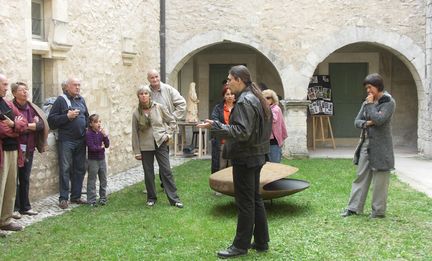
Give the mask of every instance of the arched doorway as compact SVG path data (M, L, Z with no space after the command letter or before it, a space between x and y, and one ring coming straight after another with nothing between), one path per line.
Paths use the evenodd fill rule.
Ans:
M360 131L354 128L354 120L362 102L366 96L362 86L362 80L367 74L377 72L383 76L385 83L385 88L395 99L397 103L396 111L393 118L393 140L395 147L404 147L415 151L417 147L418 98L416 83L409 69L399 57L395 53L388 49L376 44L362 42L347 45L338 49L323 60L317 67L314 74L320 74L329 75L331 80L334 108L334 115L331 120L332 125L337 146L354 146L358 139ZM311 131L308 131L308 143L311 139Z
M215 104L222 100L222 82L227 76L229 68L233 65L242 64L248 67L251 72L254 81L258 83L263 82L270 88L276 91L277 94L283 97L284 93L281 79L277 70L270 60L256 49L244 44L228 42L221 42L198 49L176 68L177 74L177 86L180 92L183 96L187 95L189 85L192 81L196 83L198 96L200 101L198 107L200 119L204 119L209 117Z

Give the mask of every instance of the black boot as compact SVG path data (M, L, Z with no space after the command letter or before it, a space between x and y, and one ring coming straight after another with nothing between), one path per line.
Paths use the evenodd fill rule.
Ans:
M245 255L247 254L247 250L238 248L233 245L232 245L225 250L219 251L217 254L218 257L221 258L225 259L228 258L232 258L240 256Z

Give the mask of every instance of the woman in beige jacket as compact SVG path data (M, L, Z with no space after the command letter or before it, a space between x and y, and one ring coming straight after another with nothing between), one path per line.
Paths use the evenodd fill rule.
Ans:
M169 149L168 142L172 139L172 135L176 128L176 123L175 119L164 106L151 100L151 89L147 86L142 86L137 91L137 96L139 101L138 108L133 112L132 121L132 145L135 158L142 161L145 177L145 182L147 193L147 205L153 207L157 200L155 185L154 163L155 156L159 166L159 174L164 185L164 190L171 205L180 208L184 207L175 191L177 191L169 160Z

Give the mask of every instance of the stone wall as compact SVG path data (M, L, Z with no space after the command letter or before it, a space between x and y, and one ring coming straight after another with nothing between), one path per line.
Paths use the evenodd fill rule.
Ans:
M336 35L345 30L344 34L356 34L356 28L371 28L409 38L417 45L424 47L425 41L423 30L425 26L425 2L420 0L414 1L383 1L368 0L364 1L320 1L308 0L297 4L292 2L256 1L202 1L186 3L174 0L167 3L167 53L168 61L167 71L174 66L169 59L177 59L177 55L184 52L182 44L186 43L193 48L194 42L201 47L211 40L209 36L214 32L218 33L219 40L237 41L254 47L268 57L282 74L285 90L286 98L304 99L304 86L296 86L297 83L301 83L311 75L322 57L316 53L333 53L335 46L329 43ZM342 35L339 48L343 46L344 36L348 40L350 35ZM207 41L200 39L198 35L206 35Z
M159 3L154 1L114 0L69 1L49 0L45 3L54 8L67 9L67 32L66 43L72 46L63 60L52 59L46 55L46 62L53 65L51 75L54 90L47 90L47 93L60 94L60 82L70 76L75 76L81 79L81 94L86 100L90 113L97 113L101 115L102 123L110 133L111 146L107 153L108 173L113 174L141 164L133 158L131 150L131 113L137 101L135 91L137 86L146 82L146 73L148 69L159 67ZM30 24L30 1L25 0L13 1L0 0L0 29L2 33L0 40L0 70L7 74L11 82L19 79L31 83L31 70L32 40ZM51 134L49 141L50 145L48 152L41 155L36 151L32 175L31 198L36 199L46 195L58 192L58 170L55 141Z
M205 47L225 41L235 42L254 48L273 64L282 81L283 89L280 94L291 102L286 109L285 120L293 124L289 131L291 144L286 144L291 154L306 154L306 108L302 101L306 98L307 83L319 64L337 49L353 42L368 42L377 43L390 49L408 68L414 79L419 99L419 148L431 154L430 113L430 74L425 78L426 62L430 70L431 58L431 44L425 40L425 35L430 33L431 1L417 0L402 0L382 1L306 0L301 2L260 0L254 1L239 0L234 2L226 0L190 1L171 0L166 2L167 75L170 83L177 87L177 74L188 60ZM8 76L11 82L18 80L31 81L32 69L31 65L32 51L41 52L49 70L46 81L50 86L46 94L57 95L60 91L60 82L72 74L82 79L82 95L86 98L90 113L99 113L105 126L109 131L112 145L107 154L109 173L116 173L140 164L131 157L130 134L130 123L131 113L136 101L135 88L146 81L146 70L159 66L159 2L147 0L142 1L126 0L45 0L46 6L52 8L48 14L62 22L64 26L55 28L48 26L47 31L52 39L59 41L68 50L56 49L60 54L53 51L43 52L45 48L53 47L33 41L31 34L30 0L0 0L0 70ZM36 153L32 181L31 195L34 199L57 191L57 164L54 138L50 136L50 150L42 156ZM428 16L427 22L425 17L426 7ZM264 60L260 58L257 62L262 64ZM198 67L198 72L206 66Z
M28 40L28 35L30 29L26 25L30 20L22 10L29 10L30 6L29 1L16 1L0 0L0 33L1 31L0 40L0 71L8 77L10 82L13 82L19 80L25 80L31 78L31 66L29 66L28 56L31 51L31 46Z
M319 1L307 0L300 3L265 1L211 1L186 3L174 0L167 3L167 72L170 80L174 82L175 74L170 76L170 72L177 72L188 59L202 49L219 43L234 42L254 48L272 62L281 78L284 90L282 95L285 99L300 101L305 99L308 82L319 64L338 49L352 43L367 42L388 49L402 61L412 75L418 96L419 114L426 113L428 106L424 101L425 81L425 18L426 2L418 0L377 1L373 0L357 1ZM298 141L286 150L307 151L306 134L306 131L291 130L291 139ZM285 115L287 121L304 125L307 116L296 109ZM418 120L417 125L422 136L419 142L423 142L425 138L430 137L430 133L421 131L427 122Z
M431 96L432 88L432 0L427 0L426 17L426 27L425 31L426 37L426 71L427 75L426 82L426 93L425 102L420 110L424 111L424 113L420 115L419 120L421 127L418 132L419 134L419 149L420 153L429 158L432 158L432 94Z

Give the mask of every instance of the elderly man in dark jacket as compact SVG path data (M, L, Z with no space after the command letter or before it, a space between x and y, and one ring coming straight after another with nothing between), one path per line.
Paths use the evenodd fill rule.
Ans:
M224 124L218 121L206 120L206 122L197 126L211 128L212 133L226 140L223 152L223 157L232 160L235 197L238 215L236 235L232 244L228 249L218 252L219 258L229 258L247 254L248 248L253 248L259 251L267 251L269 239L268 228L265 208L259 190L260 172L265 162L265 155L269 153L269 139L271 131L272 116L264 98L256 85L252 83L249 71L244 65L231 67L227 80L228 86L235 95L237 101L230 115L229 124ZM252 235L255 241L251 244Z
M362 213L367 195L372 179L373 183L372 209L371 218L381 218L385 217L386 210L388 189L390 176L390 171L394 169L394 158L391 129L391 119L395 109L395 102L391 95L384 91L384 86L382 77L378 74L371 74L366 77L363 84L367 91L368 95L359 112L355 120L355 126L362 130L360 142L356 150L354 158L354 163L358 165L357 173L357 177L352 184L351 194L347 208L341 216L346 217Z
M81 198L83 181L86 171L85 165L86 157L86 147L85 136L88 123L89 113L84 98L80 95L81 81L76 78L72 77L67 80L64 93L57 98L52 107L48 118L48 122L51 129L58 129L58 139L57 143L59 167L59 206L62 210L68 208L69 190L69 181L71 185L70 203L83 204L87 202Z

